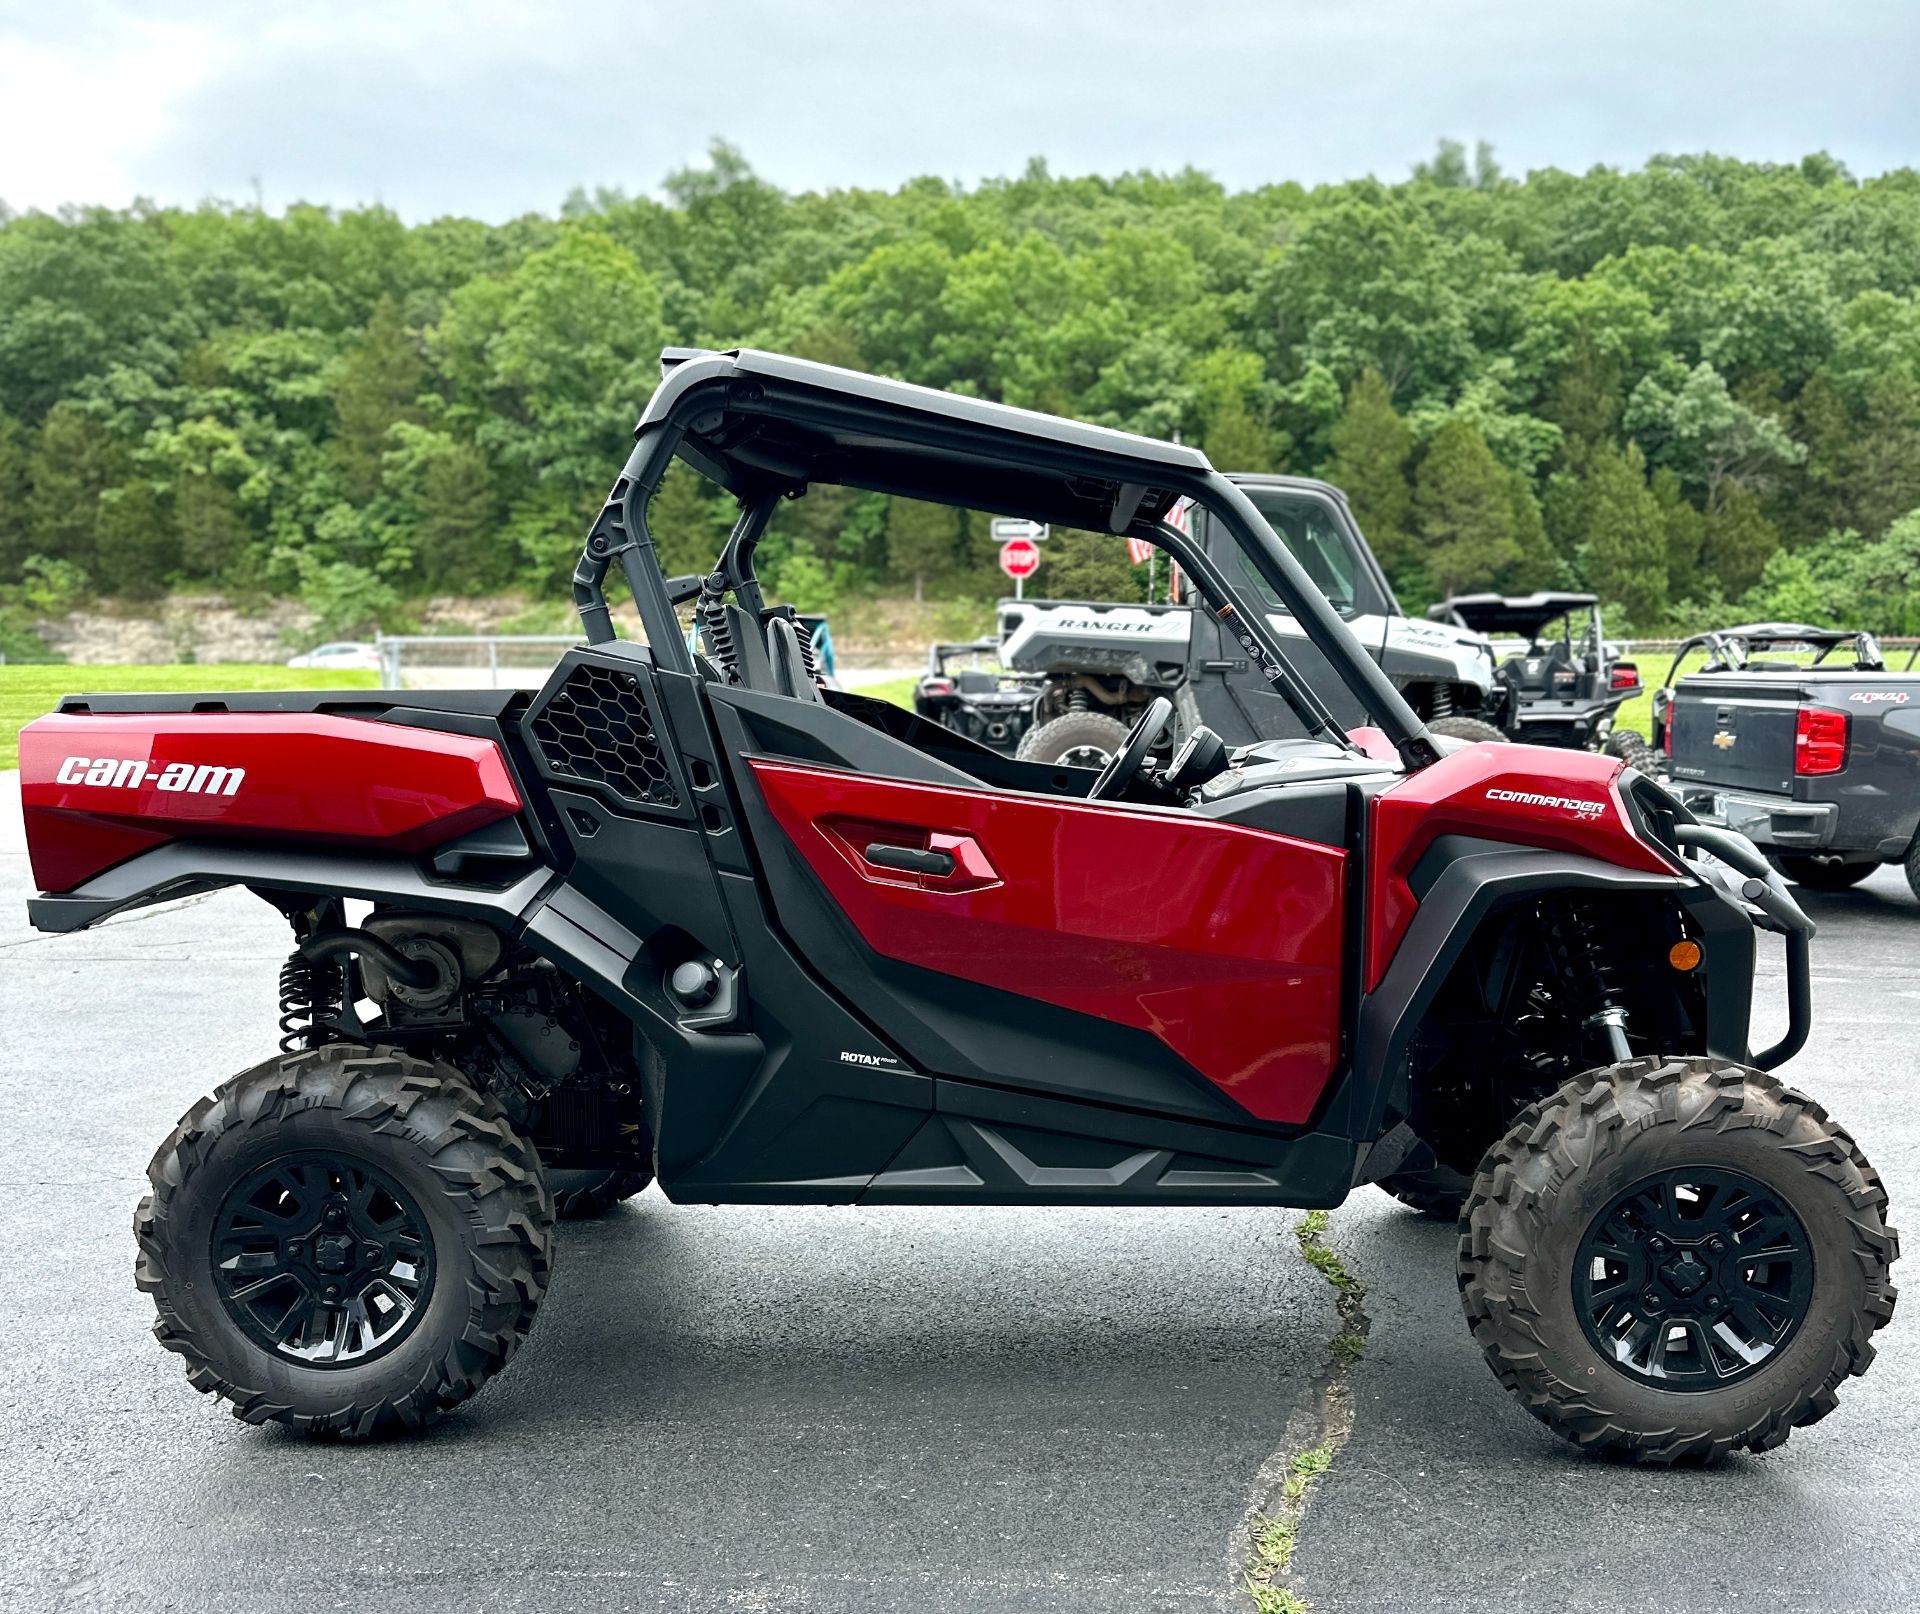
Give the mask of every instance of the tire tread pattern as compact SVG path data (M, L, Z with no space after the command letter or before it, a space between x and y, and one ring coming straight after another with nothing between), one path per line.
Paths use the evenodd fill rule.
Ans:
M135 1210L136 1286L152 1297L158 1314L152 1331L163 1347L182 1356L193 1388L230 1400L235 1417L254 1424L274 1420L308 1432L362 1436L424 1425L474 1393L506 1364L526 1336L551 1275L553 1210L534 1148L515 1131L498 1103L446 1066L388 1050L366 1051L335 1045L280 1057L241 1073L195 1104L157 1151L147 1173L153 1189ZM449 1197L459 1200L472 1237L466 1324L407 1393L346 1402L326 1410L302 1410L275 1400L267 1386L244 1382L211 1343L199 1337L173 1300L171 1226L178 1198L222 1139L313 1109L332 1110L340 1124L409 1139L425 1156ZM442 1281L459 1281L457 1264L441 1260Z
M1653 1463L1711 1462L1736 1449L1767 1451L1834 1409L1839 1384L1865 1371L1875 1355L1871 1335L1890 1321L1898 1294L1888 1272L1899 1251L1897 1233L1884 1221L1889 1203L1880 1178L1848 1134L1815 1101L1764 1073L1724 1061L1692 1057L1636 1060L1577 1078L1526 1110L1480 1162L1462 1217L1456 1270L1466 1316L1496 1376L1532 1415L1578 1446ZM1859 1264L1865 1297L1816 1383L1791 1386L1736 1428L1717 1427L1699 1414L1659 1430L1631 1428L1595 1389L1563 1380L1547 1360L1535 1299L1528 1293L1528 1253L1550 1220L1552 1190L1620 1151L1649 1126L1677 1122L1682 1128L1761 1129L1778 1150L1845 1196L1854 1257Z

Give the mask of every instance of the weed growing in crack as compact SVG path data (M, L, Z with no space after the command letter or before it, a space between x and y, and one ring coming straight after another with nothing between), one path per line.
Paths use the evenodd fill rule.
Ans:
M1302 1218L1295 1235L1302 1254L1333 1290L1339 1326L1329 1346L1329 1361L1318 1404L1319 1443L1298 1452L1287 1461L1278 1490L1271 1492L1267 1510L1256 1514L1251 1524L1244 1586L1256 1614L1312 1614L1311 1605L1281 1582L1289 1572L1297 1545L1299 1525L1311 1487L1330 1467L1351 1430L1351 1408L1343 1380L1364 1351L1370 1323L1364 1310L1365 1286L1348 1272L1340 1256L1325 1240L1329 1213L1318 1209Z

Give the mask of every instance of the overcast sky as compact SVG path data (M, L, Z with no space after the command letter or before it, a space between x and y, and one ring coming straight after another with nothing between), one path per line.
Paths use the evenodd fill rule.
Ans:
M1915 163L1920 139L1920 5L1911 0L1557 3L1553 0L1245 0L975 0L945 6L921 0L627 0L311 0L294 7L263 0L0 0L0 199L15 207L252 197L256 180L266 204L384 202L412 219L456 212L492 219L556 208L573 185L649 190L719 135L737 143L760 172L786 187L887 186L926 172L965 181L1016 172L1037 153L1059 173L1199 166L1237 188L1281 179L1399 178L1443 136L1490 140L1506 170L1638 163L1654 152L1708 150L1781 161L1826 148L1862 176Z

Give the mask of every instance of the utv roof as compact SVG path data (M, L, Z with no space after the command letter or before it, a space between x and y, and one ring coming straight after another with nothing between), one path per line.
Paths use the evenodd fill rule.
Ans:
M1227 472L1228 480L1244 488L1256 490L1270 488L1310 492L1329 497L1344 505L1349 503L1347 493L1333 484L1316 478L1278 473Z
M1138 523L1149 530L1175 497L1168 484L1189 484L1213 469L1204 455L1190 447L817 363L745 349L724 352L668 348L661 356L663 379L635 430L638 435L671 420L686 430L678 453L697 469L744 499L801 489L809 483L835 484L1044 519L1064 526L1121 532Z
M1524 596L1504 596L1493 593L1480 593L1450 597L1429 608L1428 618L1461 626L1484 634L1503 633L1531 636L1548 623L1572 612L1585 610L1597 604L1597 596L1589 593L1538 592Z

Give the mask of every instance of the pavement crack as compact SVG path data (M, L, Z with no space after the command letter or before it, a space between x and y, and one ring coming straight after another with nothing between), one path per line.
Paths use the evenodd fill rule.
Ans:
M1329 1212L1317 1209L1303 1217L1294 1234L1300 1252L1332 1289L1337 1326L1329 1342L1327 1357L1314 1376L1311 1394L1291 1417L1281 1444L1256 1473L1251 1501L1229 1544L1229 1581L1243 1590L1256 1614L1310 1614L1310 1606L1291 1584L1291 1569L1299 1531L1315 1482L1330 1469L1349 1439L1353 1423L1353 1405L1348 1380L1367 1343L1372 1323L1364 1308L1366 1287L1347 1270L1341 1256L1326 1240Z

